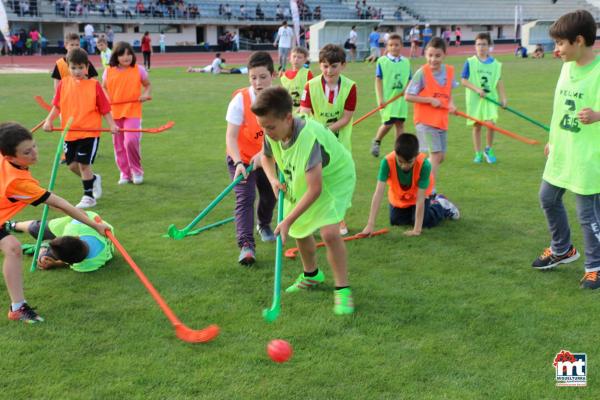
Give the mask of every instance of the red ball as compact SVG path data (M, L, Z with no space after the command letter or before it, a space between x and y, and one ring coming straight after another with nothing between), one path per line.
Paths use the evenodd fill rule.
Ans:
M274 361L278 363L282 363L288 361L291 357L293 353L292 347L287 341L280 339L275 339L270 341L267 347L267 352L270 358Z

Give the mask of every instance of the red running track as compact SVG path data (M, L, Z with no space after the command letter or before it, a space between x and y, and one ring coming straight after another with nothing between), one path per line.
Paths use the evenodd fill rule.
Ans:
M152 58L152 67L173 67L204 66L211 63L215 53L213 52L199 52L195 53L169 53L163 54L157 53L153 53ZM45 69L49 70L53 68L55 62L58 57L57 53L52 55L36 56L0 56L0 68L12 67L23 68ZM222 56L228 64L245 64L251 51L241 51L239 52L222 52ZM472 45L457 47L451 47L447 50L449 55L472 55L474 50ZM515 48L515 44L501 44L494 47L494 54L509 54L513 52ZM91 57L92 64L101 65L99 56L96 55ZM272 50L271 54L274 60L277 61L277 52ZM138 62L142 61L142 54L137 54ZM402 53L407 54L409 49L405 48Z

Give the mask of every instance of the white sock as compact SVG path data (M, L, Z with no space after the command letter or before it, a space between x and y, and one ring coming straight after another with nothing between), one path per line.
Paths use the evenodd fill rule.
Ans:
M13 312L18 310L19 309L25 304L27 303L26 300L22 300L24 301L16 303L11 303L11 308Z

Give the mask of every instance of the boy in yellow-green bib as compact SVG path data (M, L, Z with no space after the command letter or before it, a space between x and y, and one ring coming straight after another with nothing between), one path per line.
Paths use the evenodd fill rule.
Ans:
M318 122L308 118L292 116L292 99L284 88L267 88L260 93L251 108L265 134L262 161L263 168L275 192L284 189L284 218L274 231L285 241L288 235L295 238L301 255L304 271L285 292L292 293L313 287L325 281L324 273L316 265L316 244L312 234L318 229L327 247L327 256L333 271L335 284L334 297L334 314L341 315L354 313L354 305L347 275L347 257L345 245L340 234L340 225L351 202L356 180L355 167L351 155L330 130ZM276 166L284 173L285 185L280 184L276 174Z
M501 103L504 108L507 102L502 76L502 64L488 53L492 43L489 33L485 32L477 34L475 41L476 55L468 58L463 67L461 83L466 87L466 106L468 114L480 120L495 123L498 118L498 106L492 102L484 99L486 97ZM494 136L493 130L487 128L486 146L482 152L481 137L482 126L467 119L467 126L473 126L473 143L475 152L474 163L482 163L484 156L488 163L492 164L496 162L496 157L492 147Z
M293 48L290 55L291 70L281 71L280 74L280 80L281 86L285 88L292 97L293 101L294 111L300 107L300 100L306 83L313 78L313 75L309 68L305 67L308 60L309 54L306 48L297 46Z
M378 58L377 63L375 81L375 87L377 98L378 106L380 106L394 97L402 93L405 89L412 77L410 60L401 56L402 42L402 38L398 33L394 33L389 36L386 46L386 54ZM382 124L379 128L372 143L371 150L371 154L375 157L379 157L381 141L394 125L396 133L396 137L400 136L404 131L404 123L407 117L408 108L405 98L401 97L388 105L380 111Z
M574 262L580 255L572 243L567 215L562 198L567 189L575 193L577 216L583 231L585 250L585 273L580 283L581 288L596 289L600 287L600 202L600 127L597 123L600 119L600 56L596 56L593 50L596 34L596 24L592 15L583 9L561 16L551 27L549 33L556 43L556 49L564 63L555 91L553 112L548 143L545 150L547 158L540 190L540 201L546 217L551 237L551 245L531 264L535 269L544 270L553 268L560 264Z

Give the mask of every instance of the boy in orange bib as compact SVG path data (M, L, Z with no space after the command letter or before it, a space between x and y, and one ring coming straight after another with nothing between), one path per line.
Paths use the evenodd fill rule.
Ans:
M5 223L28 205L36 206L45 203L73 218L93 228L103 235L108 226L91 221L84 212L74 207L65 200L40 187L38 181L32 177L28 168L37 162L38 156L37 147L30 132L25 128L15 123L1 123L0 129L0 249L4 255L3 272L11 303L8 315L9 320L20 320L27 323L34 323L44 321L26 302L23 291L22 262L21 246L19 241L6 230Z
M87 53L82 49L74 48L67 55L67 59L71 76L63 78L57 87L52 108L43 126L44 130L51 131L54 119L60 114L63 129L69 119L74 118L70 129L65 138L65 159L70 171L81 177L84 190L83 197L76 207L81 208L88 208L96 205L96 200L101 197L102 192L100 175L95 175L92 170L92 165L95 159L99 143L100 132L94 130L102 127L102 116L106 120L113 134L118 133L119 129L110 114L110 104L100 84L94 79L87 79L86 76L89 64ZM90 129L90 131L83 131L79 129Z
M432 171L432 167L425 153L419 153L419 140L412 134L405 133L397 137L394 151L390 153L381 161L377 185L372 198L370 213L366 226L361 233L368 236L374 232L378 212L387 183L391 225L413 225L413 229L403 232L407 236L417 236L421 234L423 227L430 228L435 226L445 219L459 219L460 215L458 208L442 195L432 195L435 180Z
M453 66L443 63L446 53L446 44L444 40L438 37L433 37L429 42L425 50L426 64L414 74L413 78L407 89L406 101L415 103L413 116L420 145L420 151L429 153L433 176L437 179L437 172L440 164L444 161L447 150L448 113L456 110L452 97L452 89L458 87L459 83L455 79Z

